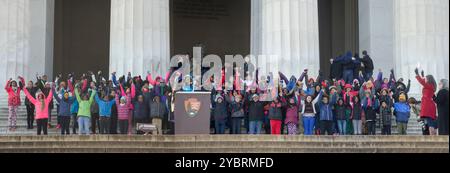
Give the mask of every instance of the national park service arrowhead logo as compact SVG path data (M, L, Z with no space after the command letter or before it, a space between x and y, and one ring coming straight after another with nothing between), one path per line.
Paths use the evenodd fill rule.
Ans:
M192 118L197 116L200 110L201 106L201 102L196 98L189 98L185 100L184 105L185 103L185 108L187 115L187 116Z

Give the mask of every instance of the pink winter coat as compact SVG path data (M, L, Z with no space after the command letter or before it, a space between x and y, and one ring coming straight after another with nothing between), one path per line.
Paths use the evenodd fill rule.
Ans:
M21 102L20 97L20 90L21 90L18 86L16 91L13 90L10 85L10 81L8 81L5 87L5 89L8 94L8 106L20 106Z
M51 101L53 96L53 92L50 92L48 96L46 98L45 95L43 93L39 93L37 97L36 95L36 99L33 97L31 95L25 87L24 90L23 90L26 96L33 105L34 103L36 112L35 119L48 119L49 115L48 116L49 110L49 106L48 106ZM41 105L42 103L38 100L37 99L41 96L42 96L45 98L44 103L45 105L43 109L41 109Z

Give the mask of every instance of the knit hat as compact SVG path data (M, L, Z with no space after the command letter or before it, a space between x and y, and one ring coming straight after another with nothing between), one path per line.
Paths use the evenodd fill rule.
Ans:
M327 84L324 80L322 83L322 86L326 88L327 86Z
M223 97L221 95L217 95L215 100L217 103L219 99L223 100Z
M42 91L41 89L38 89L35 94L35 98L38 98L39 95L44 93Z
M120 99L120 101L122 101L126 102L126 97L124 96L123 95Z
M352 86L353 85L347 84L345 85L345 89L346 89L350 88L351 90Z
M336 86L333 85L329 87L330 92L333 88L334 89L337 90Z

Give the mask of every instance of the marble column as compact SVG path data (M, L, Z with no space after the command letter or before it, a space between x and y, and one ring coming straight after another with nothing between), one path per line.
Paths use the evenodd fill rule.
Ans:
M149 70L161 75L166 72L169 66L170 58L170 51L169 0L112 0L111 5L111 25L110 58L110 72L116 72L120 75L130 72L134 75L144 75ZM152 66L154 67L152 71Z
M256 57L257 64L261 69L262 73L282 71L288 76L295 75L297 78L305 68L311 69L311 76L316 75L320 65L319 48L318 9L317 0L252 0L251 15L251 54L255 56L262 55L266 57Z
M54 0L0 0L0 83L2 87L9 78L16 80L18 75L23 76L28 80L35 80L35 73L46 74L51 78L53 69L53 27L54 5Z
M390 69L394 68L394 50L393 46L394 42L394 15L393 6L394 2L391 0L359 0L359 29L360 33L359 37L359 41L361 52L364 50L367 50L369 55L371 56L375 65L375 76L379 69L381 69L385 74L389 73Z
M412 80L411 92L416 94L420 93L421 86L414 78L414 69L418 66L425 71L426 75L430 74L434 76L437 81L443 78L448 79L449 75L449 0L395 0L394 3L394 54L395 68L399 77L403 77L407 80L408 78Z

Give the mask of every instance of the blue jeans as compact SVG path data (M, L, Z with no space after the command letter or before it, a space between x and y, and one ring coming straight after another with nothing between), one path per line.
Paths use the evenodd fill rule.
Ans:
M355 120L351 121L353 122L354 135L361 135L362 133L362 120Z
M343 72L343 76L344 80L346 83L347 84L351 84L353 81L353 70L344 70Z
M337 120L338 124L339 132L340 135L346 135L346 120Z
M364 78L365 82L369 80L371 76L372 77L373 76L373 72L366 72Z
M241 134L241 128L242 118L232 118L232 134Z
M313 135L313 133L315 122L315 117L304 117L303 115L304 134L305 135Z
M250 121L249 124L250 127L249 134L260 134L261 132L262 125L262 121Z
M217 134L224 134L225 132L225 128L226 122L224 121L217 121L216 119L215 124L216 135Z
M90 118L88 117L83 116L79 116L78 118L79 132L80 135L90 135L90 130L89 130L91 122L90 124Z

